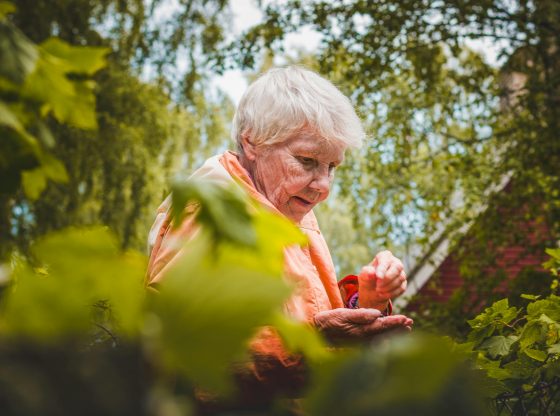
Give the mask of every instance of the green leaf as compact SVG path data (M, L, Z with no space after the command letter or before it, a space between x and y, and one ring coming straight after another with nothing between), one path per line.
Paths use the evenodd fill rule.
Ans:
M289 293L288 287L279 279L262 272L233 263L213 259L214 253L209 239L201 236L185 246L186 251L167 274L160 287L161 293L154 298L154 307L161 332L160 338L164 360L170 368L180 369L194 383L212 391L227 392L230 387L230 367L234 361L242 360L248 341L259 327L271 324L273 315L279 310ZM259 259L253 260L257 266Z
M548 248L544 250L546 251L545 252L554 259L560 261L560 248L554 248L556 249Z
M7 105L0 101L0 124L4 125L8 127L21 134L25 132L23 125L17 116Z
M453 350L459 353L464 355L466 357L472 355L474 352L475 343L474 342L470 342L460 343L453 342Z
M496 302L472 320L467 321L473 330L468 334L468 340L478 343L482 342L486 338L492 335L495 331L504 327L519 315L520 310L514 307L509 307L508 299L506 298Z
M517 339L516 337L494 336L487 339L481 344L480 348L487 351L489 355L495 358L499 356L504 356L508 354L511 346Z
M521 298L531 300L536 300L540 298L541 297L540 295L522 294L521 293Z
M537 363L526 355L524 354L517 354L517 359L508 363L503 366L509 372L511 380L524 380L528 379L532 376L534 372L537 367Z
M58 182L66 182L68 178L66 170L63 164L53 156L44 152L39 158L41 166L31 170L23 171L22 174L22 185L26 196L32 200L36 200L46 187L48 179Z
M501 312L503 313L507 311L509 307L509 303L507 298L504 298L494 303L491 308L494 313L497 312Z
M554 325L558 326L559 324L558 322L550 318L545 314L543 312L538 319L538 320L546 324L550 325Z
M520 345L523 350L532 345L540 341L544 340L546 335L546 331L541 323L537 321L529 321L525 326L522 331L520 337Z
M54 56L63 60L67 73L77 73L91 76L101 69L106 66L105 56L110 52L110 48L99 47L77 46L72 46L58 38L51 37L42 43L40 46L43 50Z
M476 378L476 383L477 391L485 398L490 399L494 399L498 395L509 391L506 385L502 381L495 378L489 376L487 372L483 370L473 370L474 374Z
M43 52L35 70L27 78L21 94L28 99L44 103L42 112L46 114L52 111L53 115L61 122L71 124L82 129L93 129L97 127L95 111L95 98L93 89L94 83L90 81L77 80L68 78L70 63Z
M479 353L476 363L478 367L486 371L489 377L499 380L503 380L511 378L512 376L508 368L502 368L499 361L490 360L483 355Z
M550 295L549 297L544 299L538 300L527 305L527 310L528 316L532 319L537 319L543 314L544 314L553 320L559 322L560 320L560 297L554 295Z
M14 272L16 284L7 296L4 310L0 318L0 329L7 334L34 339L46 343L54 343L78 336L85 336L96 328L92 323L95 310L94 305L103 300L110 306L113 321L106 323L119 335L134 335L139 331L142 318L141 311L144 293L142 284L146 263L144 258L134 253L121 253L118 248L118 241L105 228L96 227L87 229L69 229L48 235L32 246L32 251L37 263L43 266L36 270L24 262Z
M0 20L0 77L4 77L16 84L22 84L30 73L35 69L39 54L37 48L16 28L4 20Z
M547 353L546 352L534 349L526 348L525 350L524 348L524 353L528 356L538 361L543 362L545 361L547 357Z

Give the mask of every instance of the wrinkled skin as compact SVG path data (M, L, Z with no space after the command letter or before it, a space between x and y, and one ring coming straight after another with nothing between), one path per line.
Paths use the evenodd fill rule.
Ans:
M243 153L240 160L251 176L257 189L261 193L283 214L297 223L319 203L323 201L328 197L336 168L344 161L345 144L328 142L316 134L304 131L280 143L269 145L254 145L247 139L243 140Z

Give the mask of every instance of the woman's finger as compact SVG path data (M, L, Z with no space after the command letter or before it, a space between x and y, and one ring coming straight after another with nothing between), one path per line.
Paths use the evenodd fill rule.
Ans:
M378 279L383 279L392 262L392 260L394 257L390 251L386 250L381 252L376 255L372 264L375 268L376 272L375 272Z
M391 280L387 279L387 278L380 282L377 288L379 294L383 294L386 295L402 286L403 283L406 282L406 274L402 270L397 277Z
M372 323L368 325L364 329L365 334L370 336L374 335L399 328L404 328L412 326L412 320L404 315L393 315L395 316L382 317L378 318Z

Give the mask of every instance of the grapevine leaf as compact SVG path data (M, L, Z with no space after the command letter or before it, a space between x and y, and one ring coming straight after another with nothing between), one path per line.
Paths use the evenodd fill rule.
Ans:
M555 321L560 321L560 297L552 295L547 298L540 300L534 302L527 305L527 312L530 318L536 319L543 314L547 315L550 318Z
M490 356L494 358L507 355L509 353L511 345L516 341L516 339L503 336L494 336L487 339L481 344L480 348L487 351Z
M525 326L520 336L520 345L523 350L530 346L544 339L547 332L543 330L543 326L540 322L536 321L529 321Z

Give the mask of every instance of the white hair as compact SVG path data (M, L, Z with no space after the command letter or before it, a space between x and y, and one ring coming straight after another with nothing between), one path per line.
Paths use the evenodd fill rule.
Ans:
M272 69L261 75L244 93L233 119L232 136L240 150L243 135L254 145L279 143L304 130L310 130L319 134L323 139L342 143L349 147L358 148L362 144L364 133L361 122L348 98L329 81L312 71L296 66Z

